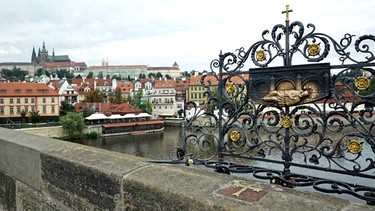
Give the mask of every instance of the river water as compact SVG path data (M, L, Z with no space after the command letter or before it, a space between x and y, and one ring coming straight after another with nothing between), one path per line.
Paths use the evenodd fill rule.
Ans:
M77 140L73 142L108 150L146 158L153 160L168 159L168 155L167 154L168 150L175 146L181 146L181 127L166 126L163 132L158 132L145 134L129 135L116 136L104 137L96 139L87 139Z

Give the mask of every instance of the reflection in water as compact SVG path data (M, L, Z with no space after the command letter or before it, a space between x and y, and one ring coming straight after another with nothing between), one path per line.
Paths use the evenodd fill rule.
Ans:
M150 159L168 159L167 153L169 149L176 145L181 146L181 127L171 127L167 126L163 132L151 133L147 134L129 135L106 137L95 139L90 139L74 140L74 142L86 145L126 154L133 155Z

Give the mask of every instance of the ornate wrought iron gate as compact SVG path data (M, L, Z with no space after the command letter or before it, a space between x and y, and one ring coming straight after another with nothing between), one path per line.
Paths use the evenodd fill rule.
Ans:
M274 26L271 31L265 30L262 34L262 39L247 49L241 48L234 53L220 53L219 59L211 61L211 72L201 77L201 84L206 90L207 101L202 107L194 102L186 102L186 108L196 113L184 123L182 146L174 148L170 158L172 163L203 164L224 173L249 173L256 178L263 179L289 187L302 186L312 186L316 190L328 193L349 194L365 201L370 205L375 205L375 190L374 186L375 172L375 139L374 135L375 117L375 72L371 67L375 58L369 48L375 44L375 36L369 35L358 37L347 33L339 42L328 35L316 32L313 24L304 25L298 21L289 23L288 13L292 11L287 6L285 25L279 24ZM336 53L341 64L319 63L327 58L330 53ZM292 65L292 60L296 54L307 61L306 65ZM270 67L271 63L282 58L283 67ZM258 67L243 70L247 61ZM213 80L217 80L217 90L212 84ZM351 47L357 52L350 52Z

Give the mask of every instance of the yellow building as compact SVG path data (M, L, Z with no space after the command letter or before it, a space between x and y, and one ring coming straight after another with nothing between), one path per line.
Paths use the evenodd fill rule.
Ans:
M54 90L47 86L46 84L32 83L11 82L9 83L0 83L0 117L20 117L21 113L23 110L27 113L33 111L39 111L39 116L59 116L60 105L59 98L59 94Z

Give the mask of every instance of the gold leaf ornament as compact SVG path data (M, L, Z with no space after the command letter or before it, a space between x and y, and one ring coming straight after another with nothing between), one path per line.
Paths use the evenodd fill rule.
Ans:
M361 143L357 140L352 140L347 144L347 148L350 153L354 154L358 154L363 150L362 143Z
M227 93L229 93L230 94L235 92L235 88L234 84L226 84L226 89Z
M357 89L360 90L364 90L368 89L370 85L370 81L367 77L361 76L357 78L356 78L354 82Z
M283 117L282 117L281 121L281 125L285 128L290 128L292 125L293 124L291 119L289 118L291 117L285 116Z
M256 51L256 60L261 62L262 61L266 60L266 52L263 50L260 50Z
M238 141L241 137L241 134L237 131L232 131L230 134L230 139L234 142Z
M320 45L315 43L313 43L309 45L307 50L310 57L311 56L315 56L319 55L321 48L320 50Z

